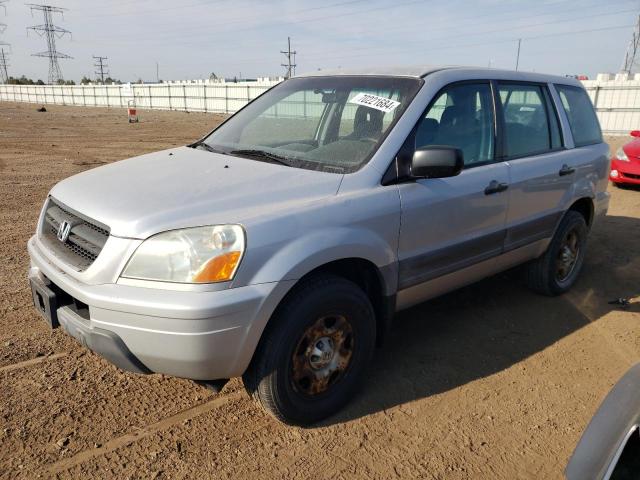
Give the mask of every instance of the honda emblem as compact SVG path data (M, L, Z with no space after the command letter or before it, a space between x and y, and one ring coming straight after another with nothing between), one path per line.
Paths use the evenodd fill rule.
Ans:
M59 226L57 232L57 239L64 243L66 242L68 238L70 233L71 227L70 223L66 221L62 221Z

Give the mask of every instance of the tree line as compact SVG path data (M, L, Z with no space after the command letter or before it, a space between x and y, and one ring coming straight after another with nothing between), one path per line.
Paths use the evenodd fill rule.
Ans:
M46 85L41 79L35 80L28 78L24 75L20 77L9 77L7 83L11 85ZM123 83L120 80L107 77L103 83L109 85L114 84L119 85ZM85 76L84 75L79 83L83 85L91 83L102 83L93 80ZM75 81L71 80L59 80L56 85L76 85Z

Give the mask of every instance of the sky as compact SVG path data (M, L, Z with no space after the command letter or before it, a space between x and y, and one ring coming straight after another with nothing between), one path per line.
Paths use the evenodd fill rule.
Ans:
M288 35L296 54L297 73L328 69L374 66L430 65L437 64L486 66L515 69L518 43L521 38L519 66L521 70L558 74L584 74L593 78L598 72L618 72L640 11L639 0L447 0L277 0L269 1L247 0L47 0L47 4L68 9L63 15L54 14L55 25L73 32L56 40L58 50L74 58L59 60L64 78L77 81L83 76L95 78L92 55L106 56L110 76L125 81L156 81L156 62L160 78L166 80L206 78L213 72L218 76L251 78L282 75ZM10 43L8 75L47 80L48 60L30 55L46 50L46 40L26 27L43 23L42 12L31 10L22 0L6 0L6 13L0 7L0 23L7 24L0 41Z

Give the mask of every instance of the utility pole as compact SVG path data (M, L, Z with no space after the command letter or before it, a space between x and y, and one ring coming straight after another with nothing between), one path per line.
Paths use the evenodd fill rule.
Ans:
M57 51L56 46L56 38L61 38L67 33L71 37L71 32L53 24L52 15L56 13L64 14L65 9L48 5L27 4L31 9L32 16L34 9L43 12L45 24L28 27L27 31L32 30L42 37L45 37L47 41L47 51L33 54L33 56L49 58L49 65L48 84L56 84L63 80L62 73L57 59L69 59L73 57Z
M621 68L621 73L626 73L631 74L635 63L636 57L640 44L640 16L639 14L636 24L632 37L631 41L629 43L625 56L623 64Z
M518 40L517 54L516 61L516 65L515 70L518 71L519 65L519 60L521 47L521 43L522 39L521 38L519 39Z
M280 65L288 70L286 70L285 78L291 78L291 76L295 75L295 67L297 66L295 62L295 55L298 53L295 51L291 51L291 44L290 37L288 37L288 51L280 51L280 53L284 54L288 62Z
M109 75L109 71L105 72L105 68L109 66L103 62L108 59L107 57L97 56L94 55L93 58L96 62L93 66L99 69L99 71L95 71L94 73L99 76L100 79L102 84L104 84L105 78L104 79L105 73Z
M9 76L8 73L7 68L9 65L6 58L4 48L0 48L0 83L8 83Z
M156 60L156 75L157 83L160 83L159 72L159 64Z

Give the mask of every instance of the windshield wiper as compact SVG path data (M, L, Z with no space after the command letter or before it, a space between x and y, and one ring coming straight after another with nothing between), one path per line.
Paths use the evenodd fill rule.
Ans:
M264 159L280 164L291 167L291 163L284 157L263 150L253 149L242 149L240 150L234 150L229 152L229 154L234 155L245 156Z
M199 141L189 145L189 147L194 148L201 148L207 151L215 153L225 154L227 153L216 149L212 147L208 144L203 141Z

